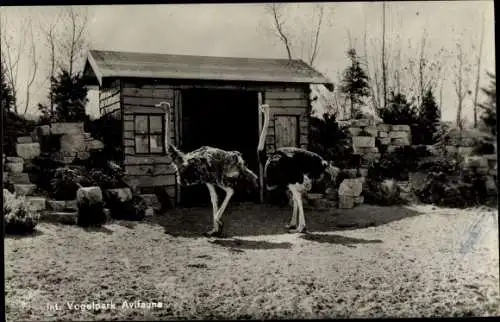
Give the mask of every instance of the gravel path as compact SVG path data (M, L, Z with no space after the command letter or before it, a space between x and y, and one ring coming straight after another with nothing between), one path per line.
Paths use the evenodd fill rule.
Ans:
M40 233L33 237L5 238L6 274L6 304L7 320L144 319L278 318L397 317L500 315L498 236L498 212L486 209L454 210L429 207L389 208L362 206L355 210L332 214L310 213L307 219L330 227L329 232L313 230L305 235L276 233L259 235L258 231L222 239L209 239L192 236L173 236L169 231L172 227L152 222L135 224L119 222L108 225L100 231L88 231L75 227L40 224ZM76 310L68 308L66 302L83 303L116 303L117 309ZM123 308L123 301L162 302L162 308ZM233 221L241 218L239 213L244 211L247 219L249 209L232 208L228 226L238 230ZM185 214L185 222L197 222L197 210ZM49 304L58 303L62 310L48 310ZM287 221L278 215L274 225L282 225ZM354 221L367 228L347 228ZM272 223L261 222L262 229L267 232ZM383 216L400 219L394 221L384 220ZM375 215L377 221L367 220ZM396 212L413 215L400 216Z

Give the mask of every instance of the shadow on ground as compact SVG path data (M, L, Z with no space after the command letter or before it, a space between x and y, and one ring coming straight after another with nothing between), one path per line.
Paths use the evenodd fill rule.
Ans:
M83 227L81 228L87 232L94 233L99 233L112 234L113 232L113 231L107 228L102 226L103 227L94 227L90 226L92 227Z
M15 239L32 238L37 237L44 234L43 233L43 232L37 229L33 230L35 231L29 232L12 232L7 233L7 231L4 236L6 238Z
M357 244L365 244L378 243L382 243L382 240L370 240L348 237L339 235L307 233L300 236L303 239L307 240L321 243L338 244L346 246L351 246Z
M233 239L217 239L209 242L225 247L235 249L288 249L292 247L292 244L288 242L276 242L262 241L244 240L235 238Z
M377 226L421 214L414 210L400 206L383 207L368 205L361 205L351 209L340 209L322 210L306 209L305 214L308 232L329 232ZM229 205L222 219L224 224L223 233L224 238L239 236L271 235L287 233L285 226L289 221L292 213L291 207L287 206L282 207L263 204L247 203L235 203ZM147 219L146 223L161 225L165 229L165 233L175 236L188 237L199 237L212 228L212 211L211 206L206 207L180 208L170 210L160 215Z

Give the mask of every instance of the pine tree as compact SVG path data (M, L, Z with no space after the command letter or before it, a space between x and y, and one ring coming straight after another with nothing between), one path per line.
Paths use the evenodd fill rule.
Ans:
M369 97L370 93L368 83L369 79L366 73L361 66L360 60L354 48L350 48L347 53L348 56L351 61L351 65L344 70L343 77L340 88L341 92L349 98L351 107L351 119L360 110L360 106L363 102L363 98Z
M496 135L496 126L497 122L496 107L496 78L494 74L488 73L487 74L491 79L491 83L489 88L482 88L483 93L487 95L487 101L483 103L478 105L483 111L481 118L482 122L487 129L494 135Z
M11 110L13 108L14 100L12 90L7 82L6 75L5 76L6 71L3 64L1 62L0 65L0 91L1 105L2 111L6 112Z
M381 117L385 123L389 124L406 125L415 125L418 120L418 116L417 111L413 104L409 102L404 94L400 93L396 94L392 91L390 97L388 98L387 107L381 110Z
M436 143L435 140L435 134L437 131L441 117L440 111L433 94L432 88L428 88L423 98L418 119L420 136L419 137L421 142L418 143L429 145Z
M63 70L55 77L51 79L51 92L54 104L56 107L56 115L58 121L69 122L77 122L84 121L85 117L85 106L88 100L87 95L88 91L84 84L81 74L71 75L67 71Z

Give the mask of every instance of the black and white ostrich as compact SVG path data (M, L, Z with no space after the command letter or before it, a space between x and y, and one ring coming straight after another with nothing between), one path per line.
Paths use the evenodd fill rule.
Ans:
M215 147L203 146L189 153L183 153L173 145L169 145L169 150L173 158L174 163L177 167L177 180L181 185L186 186L201 184L205 184L209 190L213 211L213 229L205 234L207 236L220 236L223 224L221 218L229 202L235 191L235 187L239 181L244 180L251 183L256 190L258 186L258 176L247 167L241 153L237 151L226 151ZM215 189L216 185L225 191L226 195L220 207L218 207L218 197Z
M267 190L273 190L279 188L289 190L293 201L293 214L290 222L285 228L293 229L297 232L304 232L306 228L302 198L303 195L311 190L313 181L322 180L329 180L333 179L337 176L339 169L315 153L304 149L293 147L286 147L278 148L267 158L264 148L270 117L269 104L264 104L260 106L260 110L264 115L263 126L258 145L258 152L259 158L264 167L264 185Z

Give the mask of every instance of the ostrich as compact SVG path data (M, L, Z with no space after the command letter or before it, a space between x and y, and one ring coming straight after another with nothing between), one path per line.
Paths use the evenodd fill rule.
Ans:
M254 173L246 166L241 153L237 151L226 151L215 147L203 146L189 153L183 153L173 145L169 144L169 150L173 158L173 161L177 168L177 182L185 186L189 186L199 184L205 184L209 190L213 211L213 229L206 233L205 236L221 236L223 224L221 218L230 200L234 193L234 186L241 180L246 180L252 183L253 186L256 190L258 186L258 176ZM215 186L222 188L226 194L222 204L218 208L218 200Z
M315 153L304 149L293 147L285 147L279 148L268 157L265 163L266 157L264 150L264 145L269 122L269 104L264 104L260 106L260 110L264 115L264 119L263 126L258 145L258 153L260 161L264 164L264 176L265 186L267 190L273 190L277 188L287 189L290 191L293 202L293 213L290 223L286 225L286 228L300 233L305 231L306 227L302 199L303 195L311 190L313 181L327 178L334 179L339 174L339 169Z

